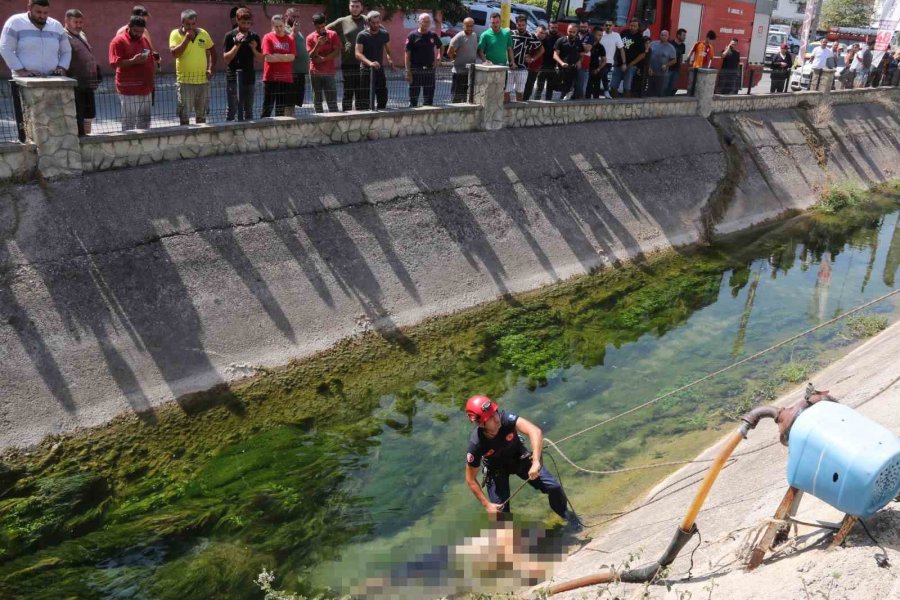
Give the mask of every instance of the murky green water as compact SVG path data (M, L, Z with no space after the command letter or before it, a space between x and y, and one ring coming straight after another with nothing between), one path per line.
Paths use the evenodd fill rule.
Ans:
M557 439L734 361L896 287L895 279L900 262L899 191L896 186L871 210L794 219L705 250L668 255L426 324L397 336L349 341L315 359L234 387L198 395L157 413L154 426L130 417L78 438L51 441L30 455L10 455L0 465L0 598L260 598L253 580L264 566L277 572L277 587L309 593L327 586L346 591L351 580L378 575L393 565L472 534L486 522L482 510L463 483L465 443L470 427L459 408L471 392L487 393L544 428L546 436ZM730 427L736 415L853 347L844 325L827 328L732 373L563 445L572 459L590 468L607 468L688 457ZM581 476L560 463L560 472L574 504L585 517L622 507L667 471L601 478ZM513 502L518 521L557 524L542 495L526 489ZM887 301L871 309L894 321L900 301Z

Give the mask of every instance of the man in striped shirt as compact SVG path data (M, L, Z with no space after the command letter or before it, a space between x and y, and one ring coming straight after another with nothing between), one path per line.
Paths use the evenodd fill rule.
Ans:
M59 21L49 17L49 0L29 0L28 12L14 15L7 20L0 34L0 54L11 71L16 75L21 77L32 76L65 75L71 61L71 47L62 25Z

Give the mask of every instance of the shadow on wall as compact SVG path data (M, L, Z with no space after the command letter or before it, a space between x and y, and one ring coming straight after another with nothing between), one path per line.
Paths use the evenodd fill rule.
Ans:
M715 133L704 119L667 120L671 135L666 144L648 144L659 135L659 121L571 125L565 137L534 129L382 141L333 147L205 159L96 174L50 185L43 196L30 189L31 200L21 204L23 224L0 245L0 270L10 281L0 289L0 311L15 332L23 353L63 411L76 413L97 400L91 382L108 374L133 410L153 422L148 380L163 380L172 396L222 383L225 367L236 358L250 361L274 346L302 353L313 321L328 315L333 330L345 334L362 321L412 353L416 346L398 330L394 314L445 301L449 282L460 294L493 286L495 296L509 294L512 282L541 276L544 281L559 281L561 267L586 271L640 253L643 248L693 236L699 209L722 175L725 163ZM96 373L71 371L61 357L96 351L105 363ZM49 297L55 316L39 315L42 294ZM573 142L602 138L603 144ZM250 347L232 347L244 338Z

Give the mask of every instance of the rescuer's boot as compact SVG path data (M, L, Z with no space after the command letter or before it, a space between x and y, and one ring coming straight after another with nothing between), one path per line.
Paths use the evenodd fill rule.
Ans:
M581 533L584 529L583 523L574 510L566 510L566 531L574 534Z

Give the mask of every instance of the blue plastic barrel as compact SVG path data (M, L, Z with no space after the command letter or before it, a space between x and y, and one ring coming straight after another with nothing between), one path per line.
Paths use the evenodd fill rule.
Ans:
M797 417L790 431L787 479L789 484L824 501L845 513L861 517L871 516L900 493L900 440L894 433L851 408L837 403L822 401L805 410Z

